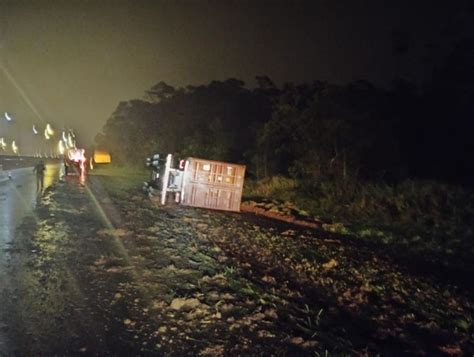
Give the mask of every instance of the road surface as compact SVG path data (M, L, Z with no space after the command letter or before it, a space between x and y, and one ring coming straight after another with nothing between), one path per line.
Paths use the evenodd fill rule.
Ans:
M15 236L15 230L23 217L32 212L41 193L37 191L35 177L32 166L9 171L12 179L2 180L2 176L0 176L0 306L3 306L2 301L7 291L8 282L7 278L6 269L9 265L11 246ZM44 188L51 186L59 176L59 165L51 164L47 164L45 173ZM2 315L3 312L0 308L0 356L9 355L5 336L8 326L3 322Z

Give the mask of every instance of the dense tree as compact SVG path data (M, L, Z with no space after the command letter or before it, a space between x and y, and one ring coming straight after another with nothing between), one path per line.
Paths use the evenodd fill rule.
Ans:
M429 175L453 179L459 177L474 177L474 163L470 158L474 151L474 146L472 138L472 129L474 121L474 39L464 39L456 44L444 63L435 70L431 82L427 88L424 103L425 114L422 120L427 138L426 144L423 148L427 163L426 168ZM440 164L444 165L440 173Z
M459 45L436 72L430 85L422 92L406 79L397 78L389 89L381 89L366 81L360 80L344 85L334 85L320 81L299 84L287 83L278 88L271 79L265 76L256 76L257 88L247 89L244 82L233 78L204 85L175 88L161 81L146 91L146 100L134 100L120 103L96 138L97 144L110 150L119 164L141 164L147 156L157 152L244 163L248 166L248 173L258 178L279 174L288 175L304 180L363 178L397 179L408 173L435 176L434 168L443 169L440 163L451 170L461 170L459 160L449 164L452 155L462 155L462 151L473 147L466 124L473 121L474 46L468 41ZM454 145L448 140L444 140L446 134L454 136L457 141Z
M108 147L113 153L119 163L133 163L142 162L144 157L154 152L174 152L184 155L202 156L220 160L242 161L246 152L252 150L256 139L256 131L251 129L258 123L266 121L270 114L270 107L265 96L255 94L244 86L244 82L236 79L229 79L225 81L214 81L205 86L190 86L185 89L176 89L163 82L153 86L147 93L149 101L135 100L120 104L104 126L103 131L96 139L98 145Z

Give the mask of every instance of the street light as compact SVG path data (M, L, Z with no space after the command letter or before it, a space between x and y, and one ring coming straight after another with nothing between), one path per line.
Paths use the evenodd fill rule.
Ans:
M64 155L65 151L64 145L62 140L60 140L58 144L58 148L60 155Z
M18 152L18 147L15 142L16 141L12 141L11 148L12 146L12 150L16 155Z
M7 121L11 121L12 119L8 113L6 112L4 112L4 116Z
M68 141L67 142L67 146L70 148L74 148L76 147L75 142L75 136L71 129L67 137Z
M46 126L45 130L44 131L44 135L47 140L51 139L50 138L54 133L54 132L51 127L49 123Z

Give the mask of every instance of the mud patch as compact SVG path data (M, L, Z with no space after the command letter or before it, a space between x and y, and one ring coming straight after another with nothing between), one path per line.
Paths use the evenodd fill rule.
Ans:
M16 249L14 276L16 287L12 313L18 323L16 334L21 354L72 354L76 353L149 355L266 355L365 354L441 354L456 348L466 354L473 354L473 345L470 336L473 308L471 295L451 285L441 285L406 274L375 251L326 235L322 238L315 230L251 219L246 215L231 214L179 207L157 207L136 192L118 189L111 178L94 177L91 186L84 188L71 181L52 190L38 211L39 223L25 227Z

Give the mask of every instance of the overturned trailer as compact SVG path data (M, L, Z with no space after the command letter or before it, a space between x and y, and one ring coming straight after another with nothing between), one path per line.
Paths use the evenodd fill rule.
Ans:
M191 157L184 160L180 160L178 166L174 167L174 159L171 154L167 155L166 160L161 160L158 154L147 160L147 165L153 167L152 181L144 186L150 193L153 186L159 190L161 204L165 204L172 198L181 205L238 212L240 208L246 166L242 165Z

